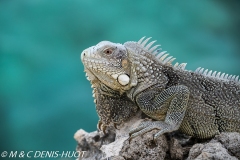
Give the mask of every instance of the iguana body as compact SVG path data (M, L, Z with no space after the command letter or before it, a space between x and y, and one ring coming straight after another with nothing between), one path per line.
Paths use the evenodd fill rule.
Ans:
M178 129L184 133L199 138L209 138L224 131L229 132L233 131L240 132L240 84L238 77L210 71L199 68L194 72L185 70L186 63L172 65L173 58L168 56L165 52L161 52L157 49L158 45L150 48L155 41L151 42L147 44L150 38L146 39L142 38L137 42L127 42L122 45L106 41L102 41L95 46L89 48L83 51L81 55L81 59L84 65L87 76L91 83L94 90L94 94L97 112L100 118L98 125L100 129L104 131L106 126L119 124L136 113L139 109L156 121L150 121L144 122L138 127L129 132L132 138L156 128L160 131L153 137L156 138L164 133L173 131Z

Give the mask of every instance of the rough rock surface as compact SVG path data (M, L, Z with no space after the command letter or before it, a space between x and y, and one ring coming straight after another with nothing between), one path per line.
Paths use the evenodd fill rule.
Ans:
M176 159L180 160L184 159L191 160L195 159L198 160L204 159L205 160L211 159L224 160L235 160L240 159L240 134L235 132L229 133L222 133L216 136L210 140L201 140L190 137L177 132L160 136L155 142L153 139L153 134L157 132L157 130L153 130L141 136L136 137L130 140L128 134L131 129L139 125L144 120L140 112L139 114L120 126L116 129L109 127L106 134L96 131L88 133L81 129L76 132L74 136L75 139L78 143L77 147L77 151L87 151L79 157L79 160L159 160L163 159L167 160Z
M100 149L102 145L107 144L109 144L115 140L115 134L112 130L108 130L107 134L104 135L102 132L98 132L96 131L89 133L81 129L75 133L74 137L78 144L77 149L77 151L80 151L81 155L80 153L79 159L90 160L97 160L102 158L103 157L103 153ZM87 152L84 152L85 151Z
M222 133L219 135L215 136L209 143L203 144L195 144L191 149L189 153L189 157L188 158L189 160L194 159L206 159L231 160L236 160L240 159L240 134L235 132L231 132L233 133Z

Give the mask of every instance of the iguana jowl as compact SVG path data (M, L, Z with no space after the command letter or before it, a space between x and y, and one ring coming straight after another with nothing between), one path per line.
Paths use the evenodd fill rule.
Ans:
M208 71L207 69L199 68L195 71L191 71L185 70L186 63L172 65L173 58L164 51L161 52L158 45L151 47L155 41L148 43L150 38L145 39L144 37L137 42L130 41L123 44L108 42L110 41L103 41L92 47L85 49L81 55L81 59L84 65L87 77L91 82L96 105L96 109L100 119L98 124L98 128L104 131L106 126L119 124L135 114L139 109L156 121L148 121L141 123L139 127L133 129L130 132L131 137L134 137L154 129L159 129L158 133L154 135L155 139L163 133L179 130L186 134L199 138L210 138L217 134L224 131L228 132L235 131L240 132L240 86L239 77L217 72Z

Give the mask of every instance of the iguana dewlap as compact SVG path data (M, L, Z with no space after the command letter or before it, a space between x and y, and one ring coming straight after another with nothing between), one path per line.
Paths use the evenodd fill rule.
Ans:
M96 104L96 109L100 119L98 125L99 128L104 131L106 126L119 124L135 114L139 109L155 121L148 121L144 122L138 127L133 129L130 133L131 137L134 137L154 129L159 129L158 133L154 135L154 139L164 133L179 130L186 134L199 138L209 138L224 131L229 132L235 131L240 133L240 84L238 77L210 70L199 68L195 71L191 71L185 70L186 63L172 65L173 58L165 52L158 49L159 45L151 47L155 41L148 43L150 38L144 39L144 37L137 42L127 42L123 44L108 42L110 41L103 41L94 46L86 49L82 52L81 57L86 73L88 79L92 84L94 100Z

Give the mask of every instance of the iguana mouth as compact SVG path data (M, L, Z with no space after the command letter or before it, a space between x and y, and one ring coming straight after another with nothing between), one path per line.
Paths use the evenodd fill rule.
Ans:
M107 60L92 58L92 57L90 58L84 57L82 60L84 64L88 69L93 70L100 71L104 71L108 70L106 68L107 65L109 65L109 62L105 61Z
M86 76L87 80L88 80L92 83L94 83L92 82L98 78L89 70L85 68L84 71L86 72Z

